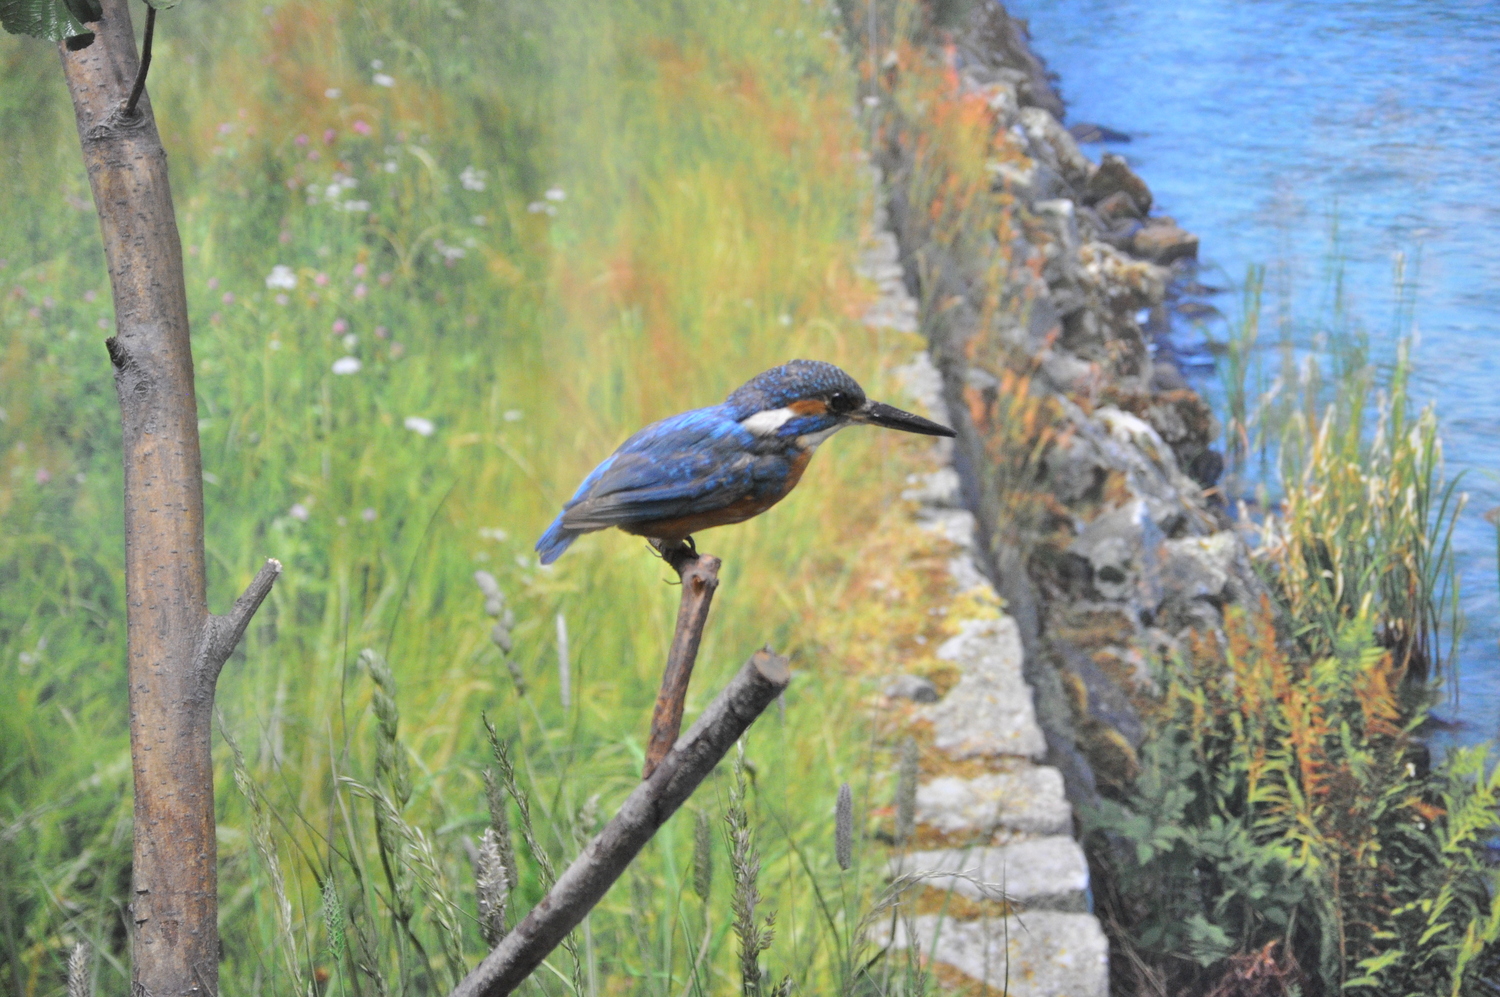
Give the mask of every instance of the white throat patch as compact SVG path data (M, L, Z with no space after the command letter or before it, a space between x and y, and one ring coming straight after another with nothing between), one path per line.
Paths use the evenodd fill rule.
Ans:
M814 450L824 441L843 428L845 424L837 424L829 428L815 433L805 434L798 437L797 441L800 447L807 450Z
M754 435L762 437L774 435L783 425L797 414L789 407L760 411L742 420L741 425Z

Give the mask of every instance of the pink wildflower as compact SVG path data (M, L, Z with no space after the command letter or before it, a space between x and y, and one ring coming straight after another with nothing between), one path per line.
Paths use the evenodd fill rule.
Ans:
M336 137L336 131L331 128L325 130L323 137L324 144L332 144Z
M348 323L343 319L341 318L334 321L332 328L334 334L341 335L347 332L348 328Z
M352 126L353 130L358 134L363 135L368 135L371 131L371 127L367 122L362 119L356 119Z
M301 146L306 146L309 142L309 137L305 134L298 134L294 140L296 145Z

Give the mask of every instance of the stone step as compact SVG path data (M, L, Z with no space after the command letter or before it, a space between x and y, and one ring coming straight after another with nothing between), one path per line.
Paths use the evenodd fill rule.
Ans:
M1072 809L1066 798L1063 779L1059 771L1053 767L1025 765L1016 771L984 774L971 778L948 776L937 778L918 787L916 802L916 821L947 835L992 834L1001 830L1038 835L1066 835L1072 830Z
M1046 753L1046 742L1036 719L1032 693L1022 676L1023 653L1016 622L1008 616L995 619L962 621L959 634L944 643L937 651L937 658L954 662L962 670L962 677L941 702L925 709L934 730L934 745L955 760L990 757L1019 756L1040 760Z
M1089 872L1081 846L1069 835L1053 835L1045 837L1025 839L1004 845L914 852L891 858L888 868L891 876L920 876L922 885L933 890L948 890L973 900L1009 900L1034 911L1042 909L1081 912L1088 910Z
M949 966L1009 997L1108 997L1108 942L1096 919L1092 915L1042 911L962 923L935 915L924 915L898 924L890 943L895 948L908 948L914 943L929 959Z

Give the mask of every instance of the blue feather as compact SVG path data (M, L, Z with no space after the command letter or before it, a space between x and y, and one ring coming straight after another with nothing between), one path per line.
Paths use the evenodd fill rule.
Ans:
M562 522L563 517L560 513L536 544L535 549L539 554L540 564L547 565L553 563L565 552L582 531L566 530Z
M836 398L848 404L838 410L845 413L866 401L862 389L850 376L829 363L796 359L760 374L733 392L724 403L671 416L638 431L589 474L535 546L543 564L551 564L583 533L615 526L628 530L708 516L707 525L720 510L762 510L785 495L809 457L798 438L834 429L846 419L834 412L800 414L785 420L769 436L750 431L741 422L760 412L775 412L803 398Z

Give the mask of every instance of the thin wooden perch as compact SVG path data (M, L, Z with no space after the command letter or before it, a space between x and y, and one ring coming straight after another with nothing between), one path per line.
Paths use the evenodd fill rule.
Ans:
M764 650L757 652L648 777L629 795L616 815L561 876L551 891L454 990L449 997L502 997L513 992L587 915L650 839L691 794L765 708L787 687L790 675L786 659Z
M649 778L678 739L687 691L712 599L717 588L720 559L711 555L699 554L687 544L681 544L663 551L663 557L678 573L683 586L674 636L653 714L642 778Z

